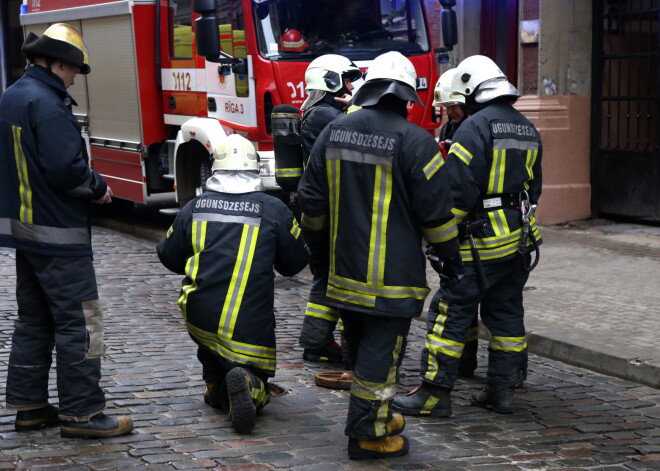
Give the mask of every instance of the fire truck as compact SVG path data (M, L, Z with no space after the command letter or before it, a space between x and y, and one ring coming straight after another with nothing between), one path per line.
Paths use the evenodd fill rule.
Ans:
M41 34L51 23L66 22L82 32L90 52L91 75L79 76L69 91L78 104L74 109L89 147L92 167L105 177L118 198L146 204L150 195L174 191L180 207L196 195L210 174L210 159L215 134L239 133L253 142L260 156L260 173L267 190L276 191L271 113L275 106L286 104L300 107L306 97L304 75L308 63L327 52L345 55L366 71L371 59L386 51L397 50L411 59L418 74L418 93L426 106L412 105L409 109L409 119L432 132L438 125L432 104L433 87L437 79L436 56L431 41L424 0L24 0L20 21L25 33ZM218 122L196 130L196 122ZM186 139L180 139L182 125L187 129Z

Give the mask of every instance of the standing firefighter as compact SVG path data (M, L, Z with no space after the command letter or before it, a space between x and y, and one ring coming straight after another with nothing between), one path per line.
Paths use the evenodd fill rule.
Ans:
M207 181L207 190L184 207L157 248L160 260L169 270L185 276L178 301L190 336L198 344L198 358L203 368L203 378L208 386L203 398L210 406L227 411L234 428L240 433L249 433L255 425L256 412L265 406L270 398L267 381L275 375L276 355L274 304L274 269L284 276L293 276L305 267L307 258L299 227L291 211L278 199L265 193L259 175L256 151L248 140L233 133L220 142L214 150L213 176Z
M456 226L451 210L448 175L436 142L429 134L406 119L408 102L420 102L415 90L416 73L410 61L398 52L389 52L376 58L368 71L365 83L355 95L353 103L363 109L338 118L327 126L312 149L311 159L298 189L306 239L319 268L328 274L327 302L339 310L351 357L353 376L345 433L349 436L348 453L351 458L379 458L405 455L409 447L407 439L401 435L405 424L402 414L391 413L390 405L397 382L398 368L405 352L406 340L412 318L420 315L428 289L425 276L425 259L421 248L422 236L434 247L439 257L455 261L446 265L447 269L461 270Z
M89 168L87 151L80 127L70 107L76 104L67 92L78 73L89 74L88 51L81 35L68 24L59 23L51 26L40 36L30 33L23 44L23 51L30 62L23 77L5 91L0 100L0 246L16 248L17 300L18 310L8 368L6 395L8 408L18 410L14 427L20 431L60 424L61 435L65 437L108 437L129 433L133 427L130 417L105 416L105 396L100 386L103 346L103 322L92 259L90 203L110 203L112 192L101 176ZM57 381L59 408L48 404L48 380L53 347L56 347Z
M472 56L459 63L453 81L453 90L467 97L467 104L475 110L455 134L446 162L451 178L455 207L453 211L459 221L467 222L485 219L487 223L474 234L474 242L483 265L484 282L479 281L478 261L465 240L461 246L461 254L465 264L465 275L459 282L442 284L431 305L427 323L426 345L422 353L421 366L422 385L410 394L394 399L394 408L404 414L443 417L451 415L450 393L458 373L459 363L467 338L467 332L479 305L481 318L491 334L486 389L471 396L473 404L491 409L498 413L512 413L514 388L525 360L527 346L523 315L523 290L530 271L531 254L541 242L533 213L541 193L541 161L542 149L540 136L533 124L511 106L518 96L517 91L493 61L483 56Z
M326 54L312 61L308 67L305 75L306 89L309 95L301 107L302 113L301 135L305 159L307 159L315 142L325 127L337 117L342 116L350 98L353 87L351 83L361 77L361 70L347 58L334 54ZM317 268L313 257L310 261L310 267L314 276L300 336L300 344L304 347L303 358L308 361L321 361L342 362L342 351L334 340L333 333L339 319L339 313L326 301L327 272Z

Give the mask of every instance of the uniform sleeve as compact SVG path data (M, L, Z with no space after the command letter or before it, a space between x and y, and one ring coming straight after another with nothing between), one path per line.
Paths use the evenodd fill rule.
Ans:
M284 276L292 276L298 273L307 265L307 253L305 249L304 242L299 225L292 212L285 205L280 205L278 221L279 241L277 254L275 260L274 267L277 272Z
M476 204L482 192L481 190L487 175L487 163L485 158L486 142L472 121L466 121L456 132L453 138L453 143L448 153L446 164L451 184L454 207L452 211L457 219L457 223L463 222L470 211Z
M192 218L192 200L177 215L173 223L162 240L157 244L157 251L160 261L168 270L181 275L185 274L185 267L188 259L193 255L189 233L190 222Z
M91 170L85 157L86 151L83 138L73 118L65 108L38 118L35 129L38 151L38 158L46 179L53 187L74 197L93 199L98 199L104 195L108 186L99 174Z
M538 204L542 191L542 167L541 163L543 150L542 145L539 138L539 148L534 162L532 166L532 171L533 177L529 184L530 185L529 194L530 200L532 204Z
M303 141L303 144L308 154L311 153L311 149L321 133L331 121L344 114L342 112L334 108L327 106L316 106L311 109L303 119L301 126L301 133Z
M440 149L434 139L425 136L421 143L411 148L417 149L416 155L411 159L404 156L404 161L410 162L408 189L415 218L425 240L435 248L437 254L442 258L457 255L459 248L457 237L458 233L456 224L452 211L452 202L449 178Z
M328 245L328 218L327 185L326 171L324 165L325 161L324 157L325 147L323 143L328 128L325 129L313 147L309 162L298 187L298 199L300 207L303 213L301 221L304 238L310 253L309 259L310 267L313 271L321 271L327 274L327 267L329 258Z

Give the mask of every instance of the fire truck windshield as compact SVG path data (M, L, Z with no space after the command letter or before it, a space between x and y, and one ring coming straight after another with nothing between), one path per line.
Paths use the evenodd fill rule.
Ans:
M322 54L333 53L341 54L353 60L369 60L384 52L395 50L407 56L429 53L429 43L422 0L253 0L254 15L260 54L263 58L282 61L308 61Z

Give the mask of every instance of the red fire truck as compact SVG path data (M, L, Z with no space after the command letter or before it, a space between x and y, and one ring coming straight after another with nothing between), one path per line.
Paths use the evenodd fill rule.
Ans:
M25 31L40 34L53 22L67 22L82 32L90 52L91 74L78 77L70 92L79 105L74 110L88 139L92 167L107 179L118 198L145 203L149 195L175 191L180 206L192 198L210 175L209 154L210 140L205 131L195 132L192 120L184 153L175 144L181 125L196 117L216 118L225 133L239 133L254 142L261 158L261 176L268 190L276 190L270 117L273 107L282 104L301 105L305 98L304 73L309 62L322 54L337 53L350 58L364 70L373 58L386 51L397 50L409 57L417 70L419 95L426 106L413 105L408 118L430 131L438 126L431 106L434 85L437 79L436 59L431 42L424 0L25 0L20 21ZM209 24L217 27L220 51L195 36Z

